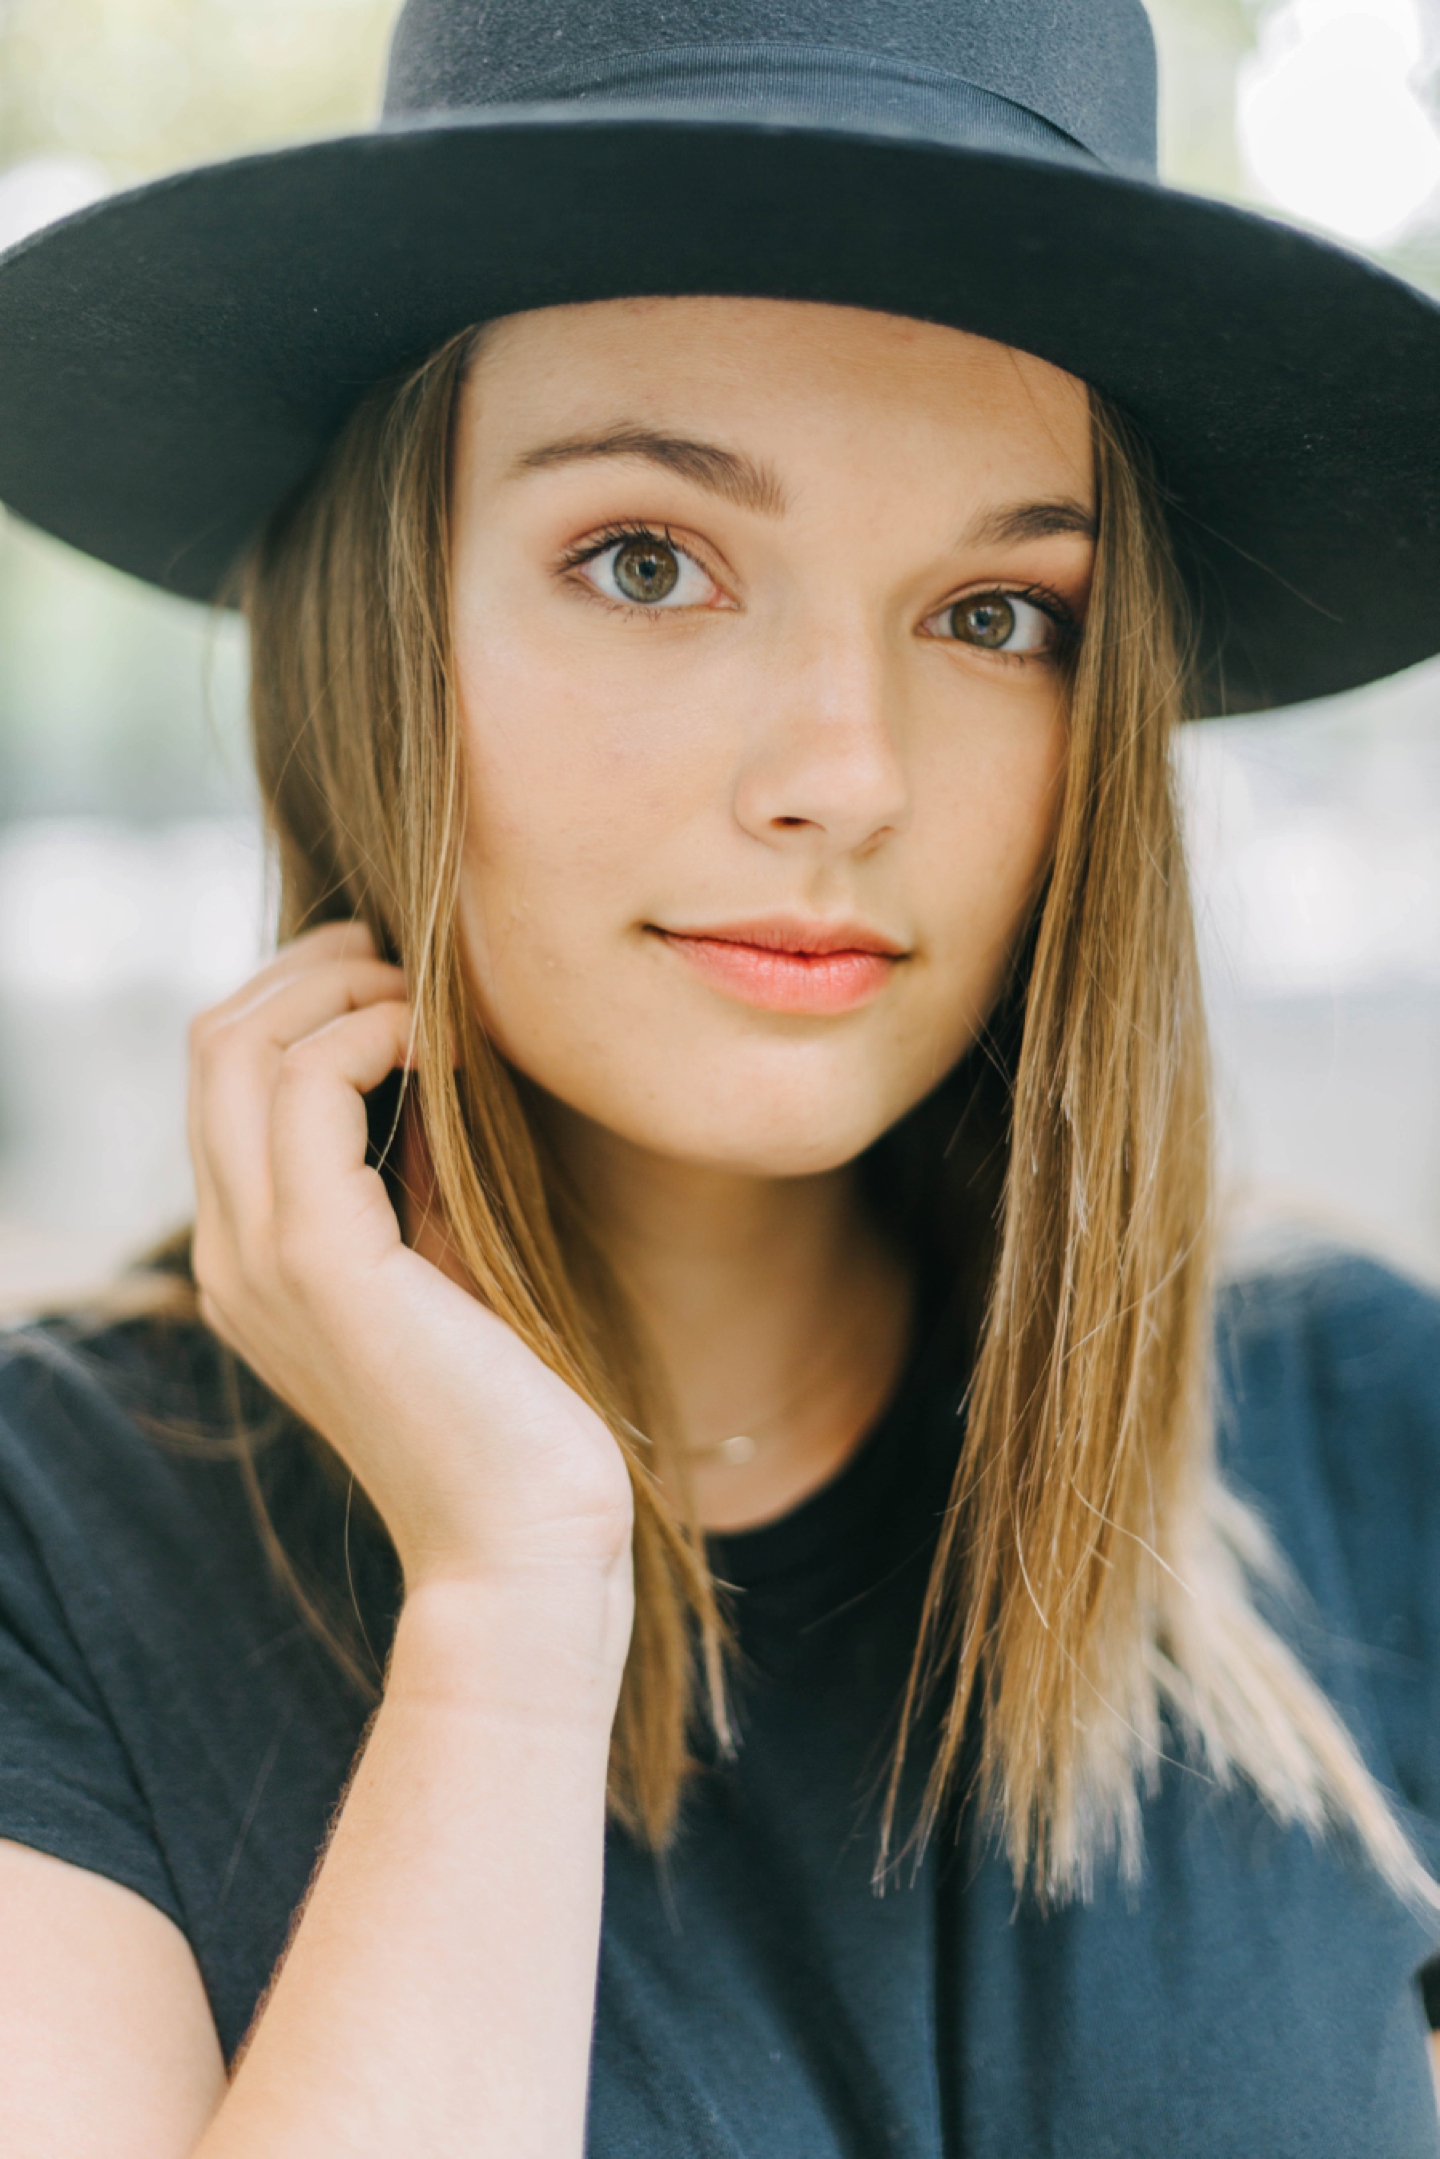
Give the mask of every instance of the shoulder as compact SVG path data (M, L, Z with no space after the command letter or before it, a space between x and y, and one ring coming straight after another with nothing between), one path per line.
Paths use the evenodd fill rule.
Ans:
M187 1625L209 1611L265 1629L294 1616L293 1595L276 1562L280 1549L323 1598L326 1578L344 1565L349 1509L344 1487L325 1473L314 1445L257 1382L200 1324L181 1319L139 1318L98 1329L53 1322L0 1334L0 1598L41 1577L75 1620L122 1613L132 1630L138 1611L187 1613Z
M14 1435L43 1430L48 1436L80 1438L115 1418L218 1422L225 1390L220 1346L204 1327L187 1317L162 1314L117 1319L106 1325L61 1316L0 1330L0 1419Z
M1221 1450L1238 1473L1263 1484L1294 1476L1306 1460L1352 1492L1370 1485L1389 1490L1420 1480L1427 1488L1440 1458L1440 1298L1432 1289L1365 1256L1322 1249L1227 1283L1219 1299L1216 1328Z
M78 1692L101 1687L118 1722L152 1719L159 1700L200 1702L225 1672L228 1709L238 1715L243 1672L253 1669L262 1694L278 1683L277 1643L312 1695L369 1698L350 1637L360 1628L370 1667L399 1600L391 1547L315 1441L199 1323L151 1317L94 1330L50 1323L0 1336L0 1656L38 1652Z
M1363 1253L1317 1244L1302 1244L1269 1264L1233 1274L1222 1286L1218 1302L1222 1334L1242 1349L1252 1349L1267 1341L1307 1342L1328 1362L1337 1351L1344 1361L1379 1353L1389 1357L1440 1333L1440 1292L1414 1277Z
M56 1320L0 1334L0 1509L23 1517L35 1529L67 1519L77 1532L120 1534L125 1523L206 1502L224 1505L236 1484L234 1443L241 1421L259 1414L253 1384L239 1392L219 1347L202 1327L178 1320L143 1318L95 1330Z
M1376 1767L1428 1818L1440 1824L1440 1297L1423 1285L1358 1254L1323 1252L1227 1285L1218 1311L1218 1436L1223 1467L1243 1494L1258 1504L1304 1594L1302 1608L1291 1610L1307 1659L1378 1758Z

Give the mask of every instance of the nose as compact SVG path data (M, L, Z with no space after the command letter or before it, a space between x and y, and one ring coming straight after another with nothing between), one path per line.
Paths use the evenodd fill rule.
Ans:
M734 792L734 813L744 831L770 845L848 854L870 852L908 821L911 792L899 742L900 692L887 661L882 634L856 621L815 626L786 640L786 649L769 655Z

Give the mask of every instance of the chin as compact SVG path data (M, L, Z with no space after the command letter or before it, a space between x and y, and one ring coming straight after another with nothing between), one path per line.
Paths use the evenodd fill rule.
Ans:
M633 1147L670 1161L761 1178L821 1176L856 1159L930 1091L938 1070L949 1069L941 1047L958 1055L965 1045L897 1040L893 1025L882 1040L781 1039L737 1041L707 1027L677 1039L673 1013L658 1027L648 1011L617 1032L612 1012L602 1023L499 1044L509 1061L564 1110Z
M798 1179L826 1174L858 1158L879 1134L875 1131L781 1136L766 1133L751 1136L733 1126L712 1136L703 1134L675 1135L673 1145L652 1135L645 1142L651 1151L695 1166L763 1180Z
M673 1160L760 1178L794 1178L824 1174L856 1159L906 1111L906 1100L881 1110L858 1084L837 1100L809 1091L779 1090L772 1094L737 1077L732 1087L677 1090L670 1100L587 1108L584 1113L629 1141Z

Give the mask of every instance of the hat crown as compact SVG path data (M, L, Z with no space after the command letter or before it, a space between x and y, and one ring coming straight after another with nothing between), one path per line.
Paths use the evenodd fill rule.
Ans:
M623 7L587 0L407 0L393 36L384 115L391 122L434 112L627 94L635 70L615 72L617 62L668 59L662 90L667 102L706 103L706 57L743 48L758 56L804 51L864 71L917 70L979 89L1038 116L1106 164L1154 171L1157 91L1154 37L1142 0L625 0ZM750 79L757 106L787 103L785 95L767 96L763 73ZM686 59L697 63L687 84Z

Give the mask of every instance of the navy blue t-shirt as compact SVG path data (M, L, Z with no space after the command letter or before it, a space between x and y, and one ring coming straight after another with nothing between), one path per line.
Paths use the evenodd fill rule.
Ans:
M1101 1878L1092 1901L1045 1916L1016 1894L1002 1862L948 1841L881 1898L871 1891L879 1784L959 1436L960 1379L938 1338L920 1351L888 1412L839 1476L779 1523L716 1541L716 1568L735 1588L742 1661L739 1756L699 1773L676 1846L660 1865L617 1831L610 1838L591 2100L590 2159L1286 2159L1438 2159L1440 2139L1425 2042L1424 1974L1440 1943L1346 1848L1278 1828L1251 1797L1174 1766L1145 1810L1146 1868L1138 1888ZM136 1322L83 1342L51 1330L13 1336L0 1363L0 1833L126 1883L172 1917L192 1943L227 2053L243 2036L315 1861L371 1704L299 1612L257 1526L241 1463L218 1443L229 1416L222 1370L202 1333ZM1435 1865L1440 1865L1440 1301L1369 1263L1340 1258L1228 1290L1221 1306L1222 1442L1229 1474L1269 1520L1305 1592L1287 1625ZM388 1550L284 1422L258 1454L273 1519L317 1598L353 1602L377 1660L393 1627L397 1580ZM182 1437L199 1420L217 1444Z

